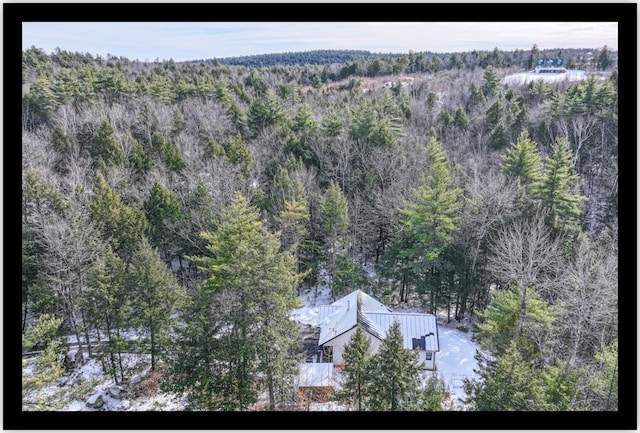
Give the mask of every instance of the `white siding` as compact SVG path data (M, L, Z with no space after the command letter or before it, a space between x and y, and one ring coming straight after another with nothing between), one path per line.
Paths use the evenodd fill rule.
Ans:
M343 349L344 345L348 344L351 337L356 331L357 327L355 327L344 333L325 343L324 346L333 346L333 364L336 365L343 363ZM369 337L371 342L370 346L372 354L377 352L381 342L378 338L366 332L364 333Z
M356 331L356 326L350 330L339 336L325 343L324 346L333 346L333 364L338 365L343 363L343 347L350 342L351 337ZM436 352L432 352L432 360L426 360L427 351L421 350L419 353L419 362L424 362L426 370L435 370ZM381 344L381 340L365 331L365 334L369 337L371 354L377 353Z

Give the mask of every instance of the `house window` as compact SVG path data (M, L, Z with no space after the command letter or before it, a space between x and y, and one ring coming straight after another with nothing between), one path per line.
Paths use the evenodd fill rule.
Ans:
M426 352L425 359L425 360L430 361L432 360L433 353L431 352Z
M329 363L333 362L333 346L323 346L322 353L322 362L326 362Z

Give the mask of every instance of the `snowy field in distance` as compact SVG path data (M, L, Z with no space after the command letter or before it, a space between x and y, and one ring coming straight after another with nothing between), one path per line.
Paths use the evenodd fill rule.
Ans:
M534 73L530 71L513 74L507 76L502 79L503 84L526 84L531 81L538 80L543 80L546 82L560 82L566 80L570 82L578 81L586 79L589 74L587 71L581 70L567 70L566 73L540 74Z

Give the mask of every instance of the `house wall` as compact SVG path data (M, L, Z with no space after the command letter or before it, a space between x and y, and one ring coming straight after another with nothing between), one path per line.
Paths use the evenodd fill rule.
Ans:
M356 331L356 326L350 330L339 336L325 343L324 346L333 346L333 364L338 365L343 363L343 349L346 344L348 344L351 337ZM432 352L432 360L426 360L426 356L427 352L422 349L419 353L419 362L424 362L427 370L434 370L435 368L436 352ZM369 337L371 342L370 347L372 354L376 354L381 344L381 340L369 333L365 331L365 334Z
M420 361L425 363L425 369L430 370L434 370L435 368L436 352L430 352L432 355L431 361L426 359L427 351L422 351L422 349L419 353Z
M350 330L344 333L325 343L324 346L333 346L333 365L343 364L343 349L344 345L348 344L351 337L356 331L356 326ZM370 346L372 354L377 352L381 342L381 340L365 331L365 334L370 338L371 342Z

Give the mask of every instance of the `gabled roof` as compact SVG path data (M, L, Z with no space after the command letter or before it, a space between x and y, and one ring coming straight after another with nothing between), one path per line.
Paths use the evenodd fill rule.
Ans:
M396 313L386 306L360 290L356 290L328 306L320 306L318 323L321 329L318 345L322 345L327 342L360 324L364 330L380 339L384 339L388 330L396 319L399 323L404 340L404 346L408 349L414 349L417 345L426 350L439 351L436 317L431 314L409 313Z

